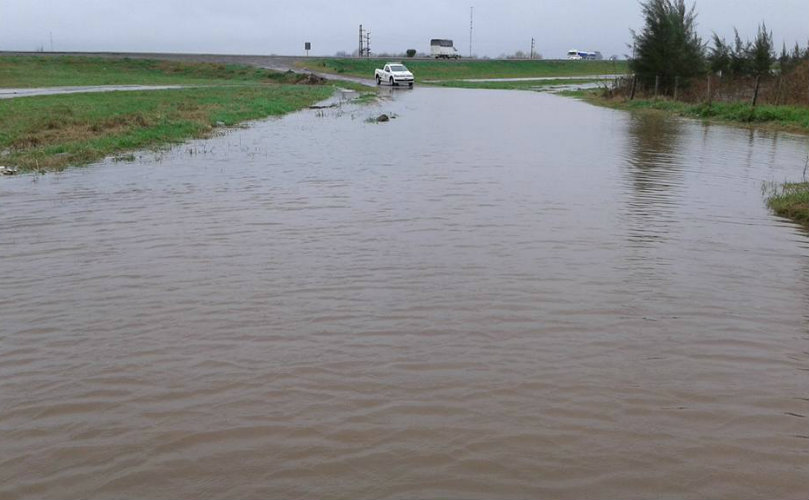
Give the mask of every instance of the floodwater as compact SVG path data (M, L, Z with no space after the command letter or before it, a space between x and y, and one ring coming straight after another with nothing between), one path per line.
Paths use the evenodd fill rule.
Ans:
M451 81L472 82L476 82L480 83L485 82L528 82L535 81L539 82L548 81L585 80L614 80L625 76L626 75L614 74L603 74L601 75L590 75L568 76L542 77L499 78L467 79L457 79ZM443 80L427 80L434 82Z
M391 92L380 106L306 111L161 153L43 176L0 178L0 498L806 498L809 484L809 238L803 230L767 212L761 191L763 182L799 178L809 149L807 137L718 126L608 110L544 93L420 88ZM397 116L386 124L365 121L383 112Z

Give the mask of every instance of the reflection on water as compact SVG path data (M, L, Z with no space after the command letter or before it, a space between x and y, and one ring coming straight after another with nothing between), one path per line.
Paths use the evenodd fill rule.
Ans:
M625 206L630 214L629 229L629 237L632 242L642 246L663 238L671 231L676 229L675 207L683 202L677 195L683 181L681 158L682 150L678 141L680 132L681 122L668 118L660 113L639 113L631 116L628 129L629 135L629 151L627 161L627 174L632 196Z
M807 150L806 137L762 134L595 108L579 102L533 93L418 88L389 94L379 106L307 111L127 163L109 163L38 178L25 176L0 181L0 376L0 498L198 497L203 498L488 498L553 497L804 498L807 488L806 378L809 359L809 241L803 231L767 212L760 195L761 182L798 176ZM399 117L383 125L365 121L383 112Z

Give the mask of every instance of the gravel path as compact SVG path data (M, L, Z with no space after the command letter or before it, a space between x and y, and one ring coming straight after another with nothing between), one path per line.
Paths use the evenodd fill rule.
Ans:
M199 86L175 85L157 85L153 86L141 85L109 85L105 86L81 86L59 87L35 88L4 88L0 89L0 99L9 99L25 97L66 94L89 93L124 91L137 91L166 90L190 88Z

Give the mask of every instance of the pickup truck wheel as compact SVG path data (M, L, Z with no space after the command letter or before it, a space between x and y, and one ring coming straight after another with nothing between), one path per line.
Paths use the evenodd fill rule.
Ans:
M395 84L393 76L392 78L391 76L389 80L390 86L394 86Z
M413 86L413 82L409 82L409 87L412 88Z
M379 85L381 84L381 79L379 75L376 75L376 84Z

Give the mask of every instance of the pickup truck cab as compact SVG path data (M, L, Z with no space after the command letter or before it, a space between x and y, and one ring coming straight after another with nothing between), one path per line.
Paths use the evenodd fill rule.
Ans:
M375 70L375 78L378 86L379 85L384 82L392 86L402 84L406 84L411 87L414 85L414 76L403 64L391 62L386 64L385 64L383 68Z

